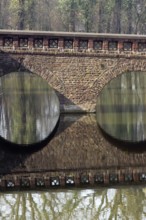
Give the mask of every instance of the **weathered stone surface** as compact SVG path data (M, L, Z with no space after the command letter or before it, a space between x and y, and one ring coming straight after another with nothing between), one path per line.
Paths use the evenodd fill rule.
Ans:
M125 147L123 143L120 147L119 143L115 144L106 139L104 135L101 132L97 125L95 114L89 115L70 115L61 116L59 126L55 135L46 146L38 151L32 153L30 152L18 152L16 153L9 151L1 144L0 153L0 189L4 187L5 180L10 181L10 183L15 182L15 185L22 188L21 179L27 179L30 183L30 187L36 187L36 179L44 179L46 186L50 188L50 180L56 178L60 180L59 186L66 186L66 177L74 178L75 186L82 185L82 178L89 177L89 184L93 185L97 183L94 177L103 178L102 184L111 184L115 183L111 181L114 177L118 178L117 183L125 183L129 182L129 174L132 178L132 181L136 183L144 181L141 175L146 173L145 163L146 159L146 153L140 145L136 148Z
M13 71L24 69L28 70L32 72L36 73L46 79L51 86L57 91L60 101L61 107L61 111L69 112L80 111L93 112L95 111L96 101L97 96L105 85L107 83L112 79L118 75L128 71L146 71L146 61L145 56L137 56L119 55L117 56L110 54L109 55L105 54L83 53L64 53L56 52L55 54L39 52L30 53L26 52L18 51L12 52L12 51L8 53L4 52L0 52L0 68L1 74L7 73Z

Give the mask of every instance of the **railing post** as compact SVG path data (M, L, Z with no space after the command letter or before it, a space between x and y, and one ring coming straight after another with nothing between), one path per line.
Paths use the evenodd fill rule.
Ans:
M93 50L93 39L89 39L88 42L88 48L89 50Z
M0 35L0 47L3 47L3 39Z
M121 41L118 41L118 50L119 52L123 50L123 41L119 40Z
M29 37L28 40L28 47L29 49L33 49L33 45L34 47L33 42L33 37Z
M61 51L64 47L64 39L63 38L59 38L58 45L58 47Z
M103 48L101 49L105 50L108 50L108 40L103 40Z
M13 39L13 48L14 50L18 48L19 46L18 40L18 36L14 36Z
M138 52L138 42L137 41L133 41L132 44L132 51L136 52L137 50Z
M45 37L43 40L43 49L46 50L48 49L48 38Z
M73 48L76 52L78 50L79 44L79 39L78 38L74 38L73 44Z

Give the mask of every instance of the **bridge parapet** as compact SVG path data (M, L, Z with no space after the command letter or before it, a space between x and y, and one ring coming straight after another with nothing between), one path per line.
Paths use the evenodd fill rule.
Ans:
M146 54L146 35L136 35L114 34L107 34L85 33L60 32L30 31L20 31L0 30L0 49L5 50L11 50L36 51L47 52L45 51L58 52L90 52L95 53L128 54L139 54L141 55Z

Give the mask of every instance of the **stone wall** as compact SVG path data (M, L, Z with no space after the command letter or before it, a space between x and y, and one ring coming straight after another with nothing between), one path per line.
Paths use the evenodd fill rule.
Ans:
M60 102L61 106L61 111L69 112L80 111L93 112L95 111L96 101L97 97L104 86L112 79L118 75L128 71L146 71L146 63L145 56L129 56L127 55L123 56L108 54L103 55L91 53L45 53L35 52L31 53L18 51L12 52L9 51L9 53L4 52L0 54L0 69L1 75L10 72L14 71L23 70L30 71L39 75L46 79L51 86L55 89L59 97Z

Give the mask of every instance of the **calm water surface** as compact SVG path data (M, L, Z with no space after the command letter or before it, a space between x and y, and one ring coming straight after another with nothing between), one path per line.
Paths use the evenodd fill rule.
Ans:
M59 116L59 101L57 96L54 91L48 84L45 80L35 74L27 72L15 72L5 75L0 78L0 136L6 140L13 143L18 144L26 145L38 143L48 137L53 130L58 120Z
M74 190L57 191L39 192L28 192L6 193L8 194L0 193L0 219L7 219L16 220L20 219L25 220L76 220L116 220L146 220L146 188L133 186L135 187L121 188L111 188L109 189L105 188L80 190L82 189Z
M110 81L104 88L99 96L97 100L97 120L99 125L106 133L115 138L119 140L131 142L137 142L146 141L146 72L128 72L121 75Z

